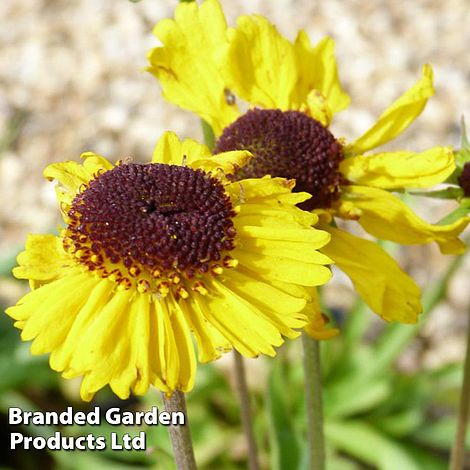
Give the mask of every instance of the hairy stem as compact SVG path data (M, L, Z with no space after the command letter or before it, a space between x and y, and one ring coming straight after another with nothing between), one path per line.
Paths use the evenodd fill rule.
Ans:
M243 357L236 351L234 351L234 363L235 379L240 401L242 424L248 447L248 454L249 470L260 470L257 454L257 448L253 430L253 424L250 406L249 394L246 379Z
M451 455L449 470L461 470L464 468L465 448L466 435L469 417L470 405L470 310L469 312L469 323L467 329L467 336L466 353L464 365L464 374L459 407L457 428Z
M172 412L179 411L183 412L186 417L186 423L183 425L171 425L169 429L176 465L178 470L196 470L197 468L194 455L190 430L187 420L187 413L184 393L177 390L169 397L163 394L164 406L166 411L171 413Z
M325 470L325 441L323 429L322 387L320 360L320 346L319 342L311 338L303 331L302 335L304 375L305 377L305 396L307 413L309 460L309 470Z

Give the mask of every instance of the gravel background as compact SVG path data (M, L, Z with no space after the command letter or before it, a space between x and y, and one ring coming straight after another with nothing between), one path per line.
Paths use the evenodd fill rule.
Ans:
M47 163L77 158L82 151L93 150L114 160L127 156L143 161L148 160L156 140L164 130L172 129L182 136L202 137L197 118L164 102L155 79L141 70L146 64L145 53L157 43L151 34L152 26L161 18L171 16L176 0L143 0L138 3L121 0L4 0L0 7L0 259L10 259L20 248L27 233L50 231L59 221L52 185L42 179L42 170ZM326 34L334 36L342 81L352 98L352 106L336 118L333 127L335 134L351 138L365 130L389 103L409 87L420 76L422 63L433 64L437 92L418 121L389 147L422 150L435 145L458 145L460 116L465 113L470 122L470 27L470 4L469 0L427 1L364 1L252 0L236 1L221 0L231 24L239 14L255 12L268 16L288 38L294 38L298 28L305 28L315 42ZM449 301L438 308L422 334L431 345L420 357L428 365L461 357L468 297L470 265L467 261L452 283ZM399 258L423 286L433 280L448 262L430 246L398 252ZM4 277L0 279L0 295L6 304L16 301L23 285ZM417 210L435 221L450 208L434 203L427 203ZM339 275L330 289L331 297L348 299L348 283ZM416 355L420 345L410 349L409 359Z

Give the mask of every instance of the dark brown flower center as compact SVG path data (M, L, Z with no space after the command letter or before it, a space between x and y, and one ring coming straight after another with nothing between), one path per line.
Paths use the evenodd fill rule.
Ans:
M461 174L458 181L459 184L463 190L464 194L466 197L470 197L470 163L466 162L464 166Z
M255 157L234 175L235 179L259 177L267 175L296 179L294 191L311 193L313 197L300 205L302 209L329 208L339 197L339 184L343 178L339 170L339 164L343 158L341 145L330 132L321 123L301 112L276 110L254 109L244 114L224 130L216 144L215 153L233 150L249 150Z
M75 197L69 211L70 222L67 231L68 248L92 270L98 270L102 277L114 276L123 279L127 288L131 285L130 276L145 280L143 291L150 290L153 279L178 284L182 278L191 279L212 270L219 271L224 262L224 255L235 247L233 242L235 231L232 220L235 213L221 183L204 172L186 167L157 164L121 164L92 180L82 192Z

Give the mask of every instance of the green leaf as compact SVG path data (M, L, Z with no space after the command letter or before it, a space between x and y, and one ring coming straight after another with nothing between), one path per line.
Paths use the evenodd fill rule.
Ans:
M427 424L414 433L413 437L416 441L431 447L448 451L452 445L457 426L457 422L455 418L442 418L438 422L431 424ZM468 451L470 451L470 433L467 433L465 446Z
M211 151L214 149L215 145L215 135L211 126L205 121L201 119L201 127L202 127L204 143L208 146ZM190 3L188 2L194 1L192 0L183 0L181 1Z
M414 461L407 450L403 446L379 432L369 425L356 421L328 422L325 428L327 437L338 449L351 455L359 459L368 464L376 467L380 470L423 470Z
M355 380L346 380L337 384L333 387L330 387L325 395L324 402L325 414L330 418L334 418L345 417L364 412L369 411L389 397L392 391L387 380L370 381L359 378Z
M271 468L281 470L289 470L298 468L301 459L299 442L293 421L293 414L290 409L287 397L288 384L286 382L286 377L284 363L282 354L278 356L274 362L269 381L267 395L267 409L269 414L270 426L270 442L272 462Z
M424 422L424 409L416 407L414 407L389 416L381 417L375 421L378 428L382 430L387 434L397 437L402 437L412 433ZM406 402L404 404L406 407Z

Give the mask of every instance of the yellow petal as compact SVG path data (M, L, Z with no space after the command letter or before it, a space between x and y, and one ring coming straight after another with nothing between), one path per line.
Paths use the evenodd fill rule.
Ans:
M69 205L76 194L80 192L90 180L94 178L103 172L113 168L113 165L102 156L89 152L85 152L81 156L84 160L83 164L73 161L69 161L51 164L46 167L43 173L44 177L51 181L58 180L59 184L56 189L57 199L61 204Z
M332 260L318 251L316 251L310 243L288 241L282 240L282 241L258 239L244 239L239 249L251 253L256 254L256 253L270 257L275 256L281 256L281 257L308 263L313 263L325 265L332 264Z
M230 342L243 356L254 357L260 354L275 356L274 346L279 346L284 342L278 329L253 305L229 289L222 283L215 279L208 279L207 283L209 292L201 303L206 319L212 323Z
M114 287L112 283L106 280L102 280L96 284L93 291L88 296L87 301L74 318L73 324L66 338L56 349L51 352L50 361L51 368L57 371L62 371L70 369L70 360L75 353L78 343L86 333L87 329L97 314L107 303Z
M261 277L255 272L250 271L246 269L239 270L230 272L224 284L233 292L247 301L257 309L258 314L275 326L284 337L293 338L299 336L299 332L294 329L303 327L307 321L303 309L306 304L306 299L295 297L290 294L284 292L268 283L263 282Z
M45 282L49 282L58 278L70 270L74 263L70 257L64 251L61 238L53 235L43 235L29 234L26 240L25 250L18 255L17 260L19 266L13 269L14 276L20 279L26 279Z
M237 227L237 235L244 238L258 238L266 240L291 241L296 242L302 242L306 243L310 242L312 249L317 249L329 242L330 237L326 232L317 230L288 228L281 230L277 228L244 225Z
M240 249L234 252L234 256L242 265L268 279L273 278L280 281L307 286L316 286L324 284L331 278L331 272L327 267L313 263L303 262L277 255L269 256L244 251Z
M221 153L213 155L207 146L199 143L192 139L188 139L180 140L176 134L172 132L165 132L159 140L156 145L152 158L152 163L162 163L172 165L187 166L194 169L200 169L206 172L217 174L219 172L226 174L234 173L239 168L246 165L251 158L251 154L246 151L234 151Z
M305 298L297 297L282 291L274 286L265 282L262 277L245 269L231 270L227 275L226 284L231 286L231 290L237 293L259 307L263 310L269 310L282 317L284 321L291 322L290 327L297 328L303 326L299 321L299 316L295 315L302 311L307 302Z
M252 157L251 153L247 151L231 151L213 155L209 158L196 160L192 162L191 167L194 169L200 169L204 171L216 174L221 171L224 174L233 174L240 168L247 164Z
M323 113L327 116L327 124L331 120L331 116L346 108L350 102L350 98L343 90L339 80L336 60L334 54L334 41L328 37L324 38L313 48L305 31L301 30L298 34L294 45L299 71L299 81L296 87L297 97L297 101L300 103L306 102L309 95L313 89L318 91L326 102L327 111ZM313 114L319 114L313 110L321 102L312 100L315 95L311 95L309 106L312 116L316 119L318 118Z
M244 203L270 203L295 205L305 201L313 197L309 194L304 192L295 193L291 192L295 185L295 181L282 178L272 178L268 176L261 178L246 179L235 182L226 186L226 190L230 193L235 204Z
M342 161L340 165L340 171L348 180L361 185L370 186L387 189L402 188L420 188L431 187L444 181L453 173L455 166L452 147L436 147L420 153L402 151L381 153L368 156L355 156Z
M147 392L149 385L154 382L151 365L154 348L154 339L150 334L150 321L149 317L150 305L150 297L147 295L137 295L132 303L129 314L131 327L129 332L132 351L131 365L134 365L136 372L136 378L131 385L133 393L137 395L143 395Z
M377 243L357 237L344 231L328 226L322 226L323 229L329 231L331 235L331 242L326 246L322 250L335 261L336 265L349 276L357 292L373 311L387 321L396 321L404 323L415 323L422 310L420 289L416 284Z
M152 158L152 163L160 163L172 165L189 166L196 160L210 158L211 156L211 151L207 146L199 143L192 139L188 139L180 140L178 136L173 132L167 131L159 139L154 150Z
M114 382L112 390L122 398L129 397L130 387L135 378L133 371L125 368L129 361L130 354L129 327L129 314L131 303L132 290L116 291L108 303L94 315L87 328L82 330L82 335L70 360L70 368L86 374L81 385L81 397L89 397L103 387L120 377L121 381ZM122 380L126 381L128 385L127 390L123 390Z
M434 94L433 81L433 73L430 64L423 67L423 77L389 107L384 112L373 126L344 150L348 153L352 153L361 154L369 150L377 147L393 139L405 130L422 112L427 102L428 98Z
M288 40L281 36L277 30L266 18L256 15L242 16L237 19L237 28L229 30L230 48L224 71L229 88L242 98L252 104L266 108L286 110L291 108L291 97L298 79L296 65L296 61L293 46Z
M398 198L389 192L377 188L358 186L342 186L343 203L339 210L340 215L347 217L352 205L359 214L358 221L364 229L372 235L380 239L389 240L403 244L423 244L435 241L439 246L442 253L447 254L458 254L465 250L463 243L457 238L469 223L469 218L462 218L451 224L445 225L433 225L426 222L419 217Z
M324 127L328 127L331 121L332 117L332 112L325 97L317 90L315 89L308 94L306 101L305 109L301 108L301 110L307 113L311 117L321 123Z
M206 320L200 304L204 302L204 298L198 298L194 296L190 296L185 302L181 302L180 307L195 337L198 347L198 358L201 363L206 363L217 359L225 352L231 351L232 347L229 341L210 323Z
M220 71L219 61L227 46L226 31L227 27L225 17L217 0L207 0L200 6L195 2L185 2L178 5L175 11L175 20L165 19L158 23L153 31L156 37L162 42L163 46L152 49L147 56L150 63L148 70L160 80L165 99L183 108L195 113L210 124L217 135L238 116L238 110L226 96L226 84Z
M309 289L311 296L311 300L307 305L303 312L307 315L308 322L304 329L307 334L314 339L319 340L326 340L336 336L339 334L339 330L335 328L329 328L328 326L329 320L321 311L318 295L315 288Z
M172 314L170 318L171 326L175 339L179 361L179 373L176 388L184 392L190 391L193 387L196 374L196 358L189 328L182 311L177 303L173 300L172 305Z
M172 310L169 309L166 301L155 301L154 305L157 318L158 332L158 353L161 364L161 377L163 382L167 387L169 391L173 391L177 386L179 381L180 365L178 350L174 333L171 327L171 320Z
M275 225L279 225L279 223L297 223L303 226L308 227L313 225L318 221L314 214L301 210L295 206L284 204L279 204L273 207L273 204L253 203L246 202L239 207L237 220L249 225L260 225L264 226Z
M86 273L72 274L48 284L27 294L14 306L7 309L6 313L13 318L23 323L14 325L22 328L21 338L25 341L36 339L32 349L33 354L40 354L49 352L59 345L65 337L75 317L85 303L87 299L97 282L93 277ZM82 288L77 296L76 289L78 284Z

